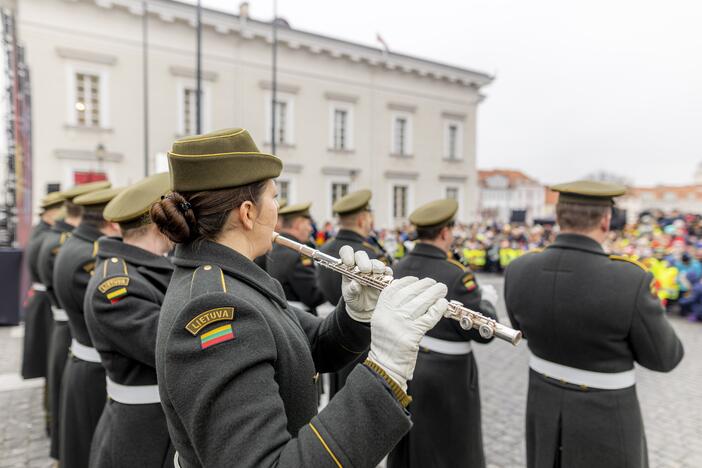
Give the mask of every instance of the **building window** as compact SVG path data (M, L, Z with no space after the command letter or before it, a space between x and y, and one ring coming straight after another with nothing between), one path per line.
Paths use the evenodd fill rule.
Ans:
M445 121L444 130L444 158L448 160L463 160L463 126L461 122L453 121Z
M293 123L294 103L291 96L282 95L278 95L274 106L275 114L275 140L276 144L285 144L290 145L294 144L294 127ZM270 143L273 125L273 118L271 95L266 96L267 122L267 127L266 142Z
M75 121L77 125L89 127L99 127L101 123L100 114L101 109L100 102L100 76L97 74L77 72L75 76Z
M411 135L412 129L411 114L396 114L393 116L392 127L392 154L400 156L409 156L412 154L412 150L411 146L412 142Z
M393 188L393 218L397 219L401 219L406 218L407 214L408 202L408 187L403 185L394 185Z
M46 188L47 186L46 192L47 194L60 191L61 187L61 184L59 183L47 183Z
M336 102L331 104L330 109L330 127L331 131L329 144L331 149L337 151L349 151L353 149L353 109L352 104Z
M183 136L194 135L198 133L197 124L197 87L193 80L183 80L178 83L177 88L178 112L177 119L177 134ZM201 128L199 133L207 133L210 129L209 108L210 110L210 87L208 83L203 83L201 90L201 105L200 110Z
M445 195L446 199L452 199L458 201L459 199L459 189L456 187L446 187Z
M182 115L182 126L184 135L193 135L197 133L197 90L189 87L184 87L182 95L183 112Z
M332 206L338 200L346 195L347 195L349 188L349 184L341 182L334 182L331 186L331 200Z
M290 193L290 182L286 180L278 180L276 181L278 192L278 200L279 204L284 202L287 204L291 204Z

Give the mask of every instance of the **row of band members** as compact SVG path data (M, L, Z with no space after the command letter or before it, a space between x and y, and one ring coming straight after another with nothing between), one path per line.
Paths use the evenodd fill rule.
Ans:
M314 264L308 257L270 241L274 231L305 244L311 232L309 203L277 209L275 183L283 165L277 157L261 153L246 130L230 129L176 141L169 155L171 173L154 175L122 190L101 181L48 195L42 202L43 213L26 250L34 291L27 309L23 376L47 376L47 429L51 437L51 455L64 467L376 466L388 453L388 467L485 467L478 374L470 343L491 341L443 316L448 298L496 320L497 292L450 256L456 201L440 200L418 208L409 219L417 228L418 243L408 256L394 266L378 246L367 241L373 225L370 191L353 192L333 205L341 229L321 250L364 272L399 278L381 293ZM613 198L624 191L613 185L577 183L560 186L559 217L563 234L545 252L527 255L508 269L505 299L512 324L523 331L531 351L527 427L527 466L648 466L645 438L633 381L633 361L655 370L670 371L682 359L682 347L649 289L649 274L634 263L606 255L597 240L607 229ZM330 373L330 403L318 413L320 373Z

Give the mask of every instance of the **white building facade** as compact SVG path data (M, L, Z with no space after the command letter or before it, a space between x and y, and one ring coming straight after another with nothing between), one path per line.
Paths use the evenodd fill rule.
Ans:
M545 189L543 185L519 171L511 170L495 169L497 170L479 170L479 209L481 216L484 220L496 220L502 222L516 221L521 222L530 222L545 215Z
M280 26L278 51L276 152L285 164L279 181L281 196L291 203L311 200L313 216L320 222L332 219L331 206L336 198L356 189L371 188L377 226L389 228L402 223L416 206L438 198L455 197L460 203L459 219L469 221L477 217L478 203L475 138L478 103L484 98L479 91L492 80L484 74ZM165 154L175 138L196 133L195 7L170 0L147 1L148 94L144 86L143 6L141 0L39 0L19 2L18 19L20 40L26 48L32 81L35 204L47 191L106 176L117 186L129 184L150 173L167 169ZM243 8L240 16L205 9L203 19L203 132L228 127L247 127L265 153L271 151L271 24L250 19ZM144 96L148 95L148 152L145 147Z

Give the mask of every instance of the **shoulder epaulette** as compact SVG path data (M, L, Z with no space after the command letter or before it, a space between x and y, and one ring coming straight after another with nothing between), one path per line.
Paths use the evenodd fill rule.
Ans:
M464 265L458 261L452 258L447 258L446 260L450 263L457 267L461 269L461 271L468 271L468 268Z
M62 232L59 239L59 244L62 245L64 244L67 239L71 237L71 232L65 231L66 232Z
M373 245L366 241L363 241L362 244L365 247L370 249L376 254L380 254L381 252L381 251L378 247Z
M98 250L98 242L97 240L93 242L92 256L93 258L96 257Z
M639 262L639 261L627 256L617 255L610 255L609 257L611 260L628 262L637 266L643 270L648 272L648 269L643 263Z
M226 293L227 291L224 275L222 269L216 265L206 264L208 265L202 265L193 271L191 279L190 294L190 299L206 294L216 292L222 292Z
M125 260L118 257L110 257L103 262L102 267L102 276L104 277L115 276L119 275L126 276L128 275L128 269Z

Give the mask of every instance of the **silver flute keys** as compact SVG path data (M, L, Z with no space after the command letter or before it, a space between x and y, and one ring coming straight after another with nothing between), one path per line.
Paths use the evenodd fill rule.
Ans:
M356 281L365 286L369 286L382 291L389 283L382 274L369 274L361 273L357 267L349 267L343 264L341 260L305 245L285 237L273 231L273 242L311 258L319 265L337 272ZM494 336L515 345L519 343L522 337L521 332L513 329L466 307L458 301L450 301L445 317L457 320L462 328L466 330L476 328L482 337L488 339Z

